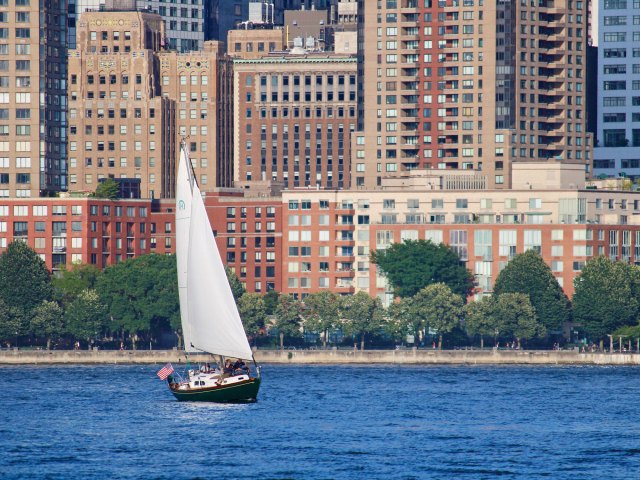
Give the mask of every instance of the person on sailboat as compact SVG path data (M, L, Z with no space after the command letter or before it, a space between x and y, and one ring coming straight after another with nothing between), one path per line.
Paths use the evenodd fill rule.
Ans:
M247 373L250 371L246 365L243 360L239 359L234 363L233 367L234 373L240 373L238 374Z

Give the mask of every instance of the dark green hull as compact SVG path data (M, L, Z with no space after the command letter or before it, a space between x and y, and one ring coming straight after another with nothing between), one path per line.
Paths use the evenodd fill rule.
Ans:
M223 403L238 402L251 402L256 401L261 381L260 378L251 378L251 379L231 385L219 386L197 389L183 390L179 390L170 385L170 390L178 401L194 401Z

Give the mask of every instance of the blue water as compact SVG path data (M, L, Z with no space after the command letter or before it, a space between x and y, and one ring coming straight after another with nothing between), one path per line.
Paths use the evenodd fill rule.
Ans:
M161 366L98 366L0 367L0 479L233 479L355 479L546 478L561 479L640 478L640 369L629 367L604 367L288 366L266 365L263 369L264 380L257 404L231 405L178 403L154 373Z

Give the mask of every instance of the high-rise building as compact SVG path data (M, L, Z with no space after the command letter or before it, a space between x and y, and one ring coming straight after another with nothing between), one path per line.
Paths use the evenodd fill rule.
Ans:
M636 178L640 176L640 29L640 3L636 1L599 1L598 31L597 120L596 147L594 151L594 175L624 175Z
M69 0L67 24L68 24L68 49L76 49L77 22L81 14L87 11L110 10L122 11L127 10L151 11L160 14L165 23L165 38L163 38L166 48L183 52L202 49L204 40L204 16L205 6L202 0L191 0L178 3L168 3L162 0Z
M67 76L65 23L60 21L65 13L66 3L59 0L17 0L0 3L0 197L27 197L50 194L66 189L66 82Z
M232 141L230 124L232 103L231 84L231 64L220 42L205 42L203 50L183 53L161 49L164 23L158 14L138 11L101 11L84 13L79 21L78 48L69 53L70 126L69 131L69 189L73 191L93 191L101 179L109 177L139 179L142 198L170 198L174 195L175 163L180 142L184 141L189 148L195 171L203 191L230 186L232 181L231 159Z
M583 1L498 2L481 0L408 2L392 0L373 2L360 0L358 4L359 108L359 131L355 139L355 153L367 161L358 161L361 171L353 174L356 186L375 186L383 175L418 168L476 169L486 175L490 186L509 189L511 164L515 162L538 162L542 168L549 163L578 163L588 169L590 162L590 135L586 132L585 93L587 30L587 4Z
M294 49L289 53L245 59L239 56L234 58L234 169L236 182L270 181L281 182L288 188L309 187L349 188L350 182L350 135L356 126L356 58L351 56L306 52L303 48Z
M166 197L171 195L172 189L163 181L167 172L173 169L175 153L175 102L161 95L161 82L157 55L164 37L164 24L159 14L135 11L83 12L78 23L78 48L69 52L69 189L75 191L93 191L102 177L141 178L141 193L144 198Z
M208 41L204 43L204 50L187 53L163 52L159 54L162 96L175 102L175 140L176 146L183 138L189 150L193 167L202 191L210 191L217 187L232 187L233 175L231 159L233 141L231 124L232 120L232 63L225 53L223 42ZM174 169L162 177L169 191L173 192Z

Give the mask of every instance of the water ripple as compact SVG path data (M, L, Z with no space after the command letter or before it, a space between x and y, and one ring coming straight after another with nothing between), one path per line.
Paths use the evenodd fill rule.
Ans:
M630 367L407 366L264 366L264 383L258 403L226 405L176 402L154 373L160 366L42 366L0 367L4 385L12 385L0 395L0 479L54 480L76 478L141 480L258 479L473 479L565 479L636 478L640 469L640 426L637 403L640 393L640 370Z

